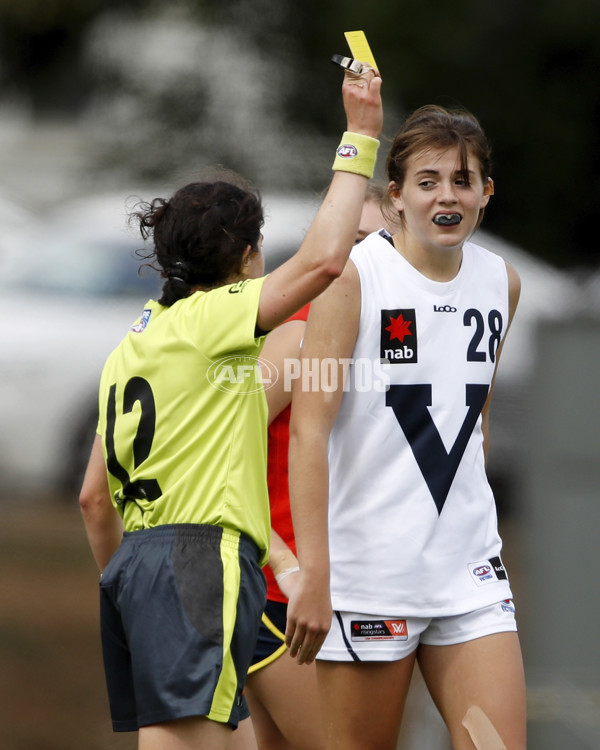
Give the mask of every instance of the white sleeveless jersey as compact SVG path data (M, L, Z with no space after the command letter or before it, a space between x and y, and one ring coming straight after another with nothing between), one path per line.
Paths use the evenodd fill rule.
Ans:
M508 277L504 260L473 243L465 243L460 271L452 281L441 283L425 278L396 251L387 232L374 233L353 249L351 258L359 272L362 302L358 336L345 383L345 394L329 441L330 499L329 509L332 601L335 610L386 615L434 617L464 613L513 596L500 556L501 542L498 534L495 501L485 473L481 411L489 391L495 367L496 352L508 326Z

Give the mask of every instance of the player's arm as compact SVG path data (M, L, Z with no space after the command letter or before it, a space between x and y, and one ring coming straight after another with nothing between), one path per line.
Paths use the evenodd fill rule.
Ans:
M103 571L111 557L121 543L123 532L123 527L121 518L115 509L111 501L107 477L106 463L103 455L101 437L96 435L80 493L79 502L89 543L98 567Z
M521 281L519 276L515 269L506 261L509 292L509 317L507 331L496 353L496 358L494 375L486 401L482 410L482 428L484 439L484 454L487 462L489 448L489 417L490 407L496 375L497 374L499 361L504 343L518 305L521 289Z
M329 436L338 412L343 393L345 364L352 354L357 335L360 312L360 284L354 263L349 263L341 277L312 304L302 350L302 360L312 364L326 358L338 359L337 391L329 392L315 388L303 389L301 379L294 384L290 430L290 458L289 463L290 499L300 571L298 583L288 606L286 641L292 657L297 657L298 663L309 663L313 661L330 627L332 614L329 587L328 502L329 481L327 448Z
M290 376L299 365L300 349L306 326L306 322L302 320L293 320L282 324L276 328L267 336L260 356L263 379L277 377L275 384L265 382L265 392L269 413L269 424L290 404L292 395Z
M268 565L270 566L278 585L283 594L289 599L296 586L298 580L299 566L298 561L294 553L277 532L271 528L271 540Z
M323 291L343 270L354 242L358 227L369 175L343 171L335 171L329 190L298 252L267 277L262 288L257 321L258 328L269 331ZM342 91L347 120L347 131L366 138L359 147L359 154L374 149L382 127L381 77L372 69L368 67L359 75L345 71ZM344 168L351 168L358 163L350 159L344 163Z

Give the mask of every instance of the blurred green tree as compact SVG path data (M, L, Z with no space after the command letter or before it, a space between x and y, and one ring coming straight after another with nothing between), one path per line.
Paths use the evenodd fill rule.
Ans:
M500 3L478 0L456 0L450 5L434 0L408 0L372 3L368 9L358 0L303 1L275 0L181 0L168 6L179 8L202 25L229 27L255 48L274 76L285 74L285 92L277 107L282 126L321 139L339 131L343 116L336 101L329 106L340 72L323 66L333 52L346 52L343 31L364 28L383 75L386 106L385 137L392 137L405 114L425 102L467 107L479 117L494 146L496 194L485 219L487 228L560 266L597 265L595 243L589 242L591 224L600 214L600 93L597 80L600 69L600 4L595 0L572 0L568 5L557 0L504 0ZM105 13L119 11L132 19L149 18L162 5L154 0L51 0L45 2L0 0L0 83L5 94L18 90L29 97L37 114L82 110L95 86L104 84L84 66L82 45L91 24ZM190 147L190 136L183 126L198 114L198 102L185 95L190 102L190 116L179 110L174 132L182 150Z

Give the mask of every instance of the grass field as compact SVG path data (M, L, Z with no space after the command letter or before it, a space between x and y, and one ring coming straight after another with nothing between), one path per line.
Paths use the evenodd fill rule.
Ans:
M0 496L2 519L0 531L0 747L4 750L126 750L136 748L136 734L112 734L102 668L98 621L98 575L87 542L77 503L54 498L13 500Z
M2 521L0 528L0 750L135 750L137 743L136 733L112 734L101 657L98 616L98 572L89 549L76 498L8 498L1 495ZM507 550L508 561L516 557ZM510 533L504 538L510 544Z

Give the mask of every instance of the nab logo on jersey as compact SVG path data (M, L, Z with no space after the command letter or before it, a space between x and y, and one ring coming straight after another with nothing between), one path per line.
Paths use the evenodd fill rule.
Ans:
M414 309L381 310L380 358L393 364L417 363L417 334L416 313Z

